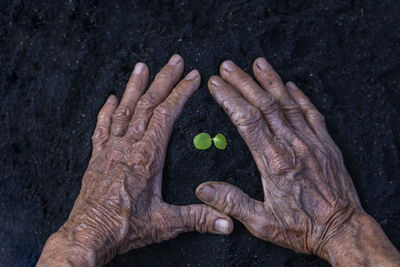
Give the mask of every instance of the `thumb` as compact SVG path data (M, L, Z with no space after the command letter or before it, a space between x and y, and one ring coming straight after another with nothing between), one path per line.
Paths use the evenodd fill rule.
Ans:
M262 202L256 200L251 198L239 188L231 184L223 182L206 182L198 186L196 190L196 196L202 201L213 207L219 211L229 215L242 222L246 224L258 211L263 210Z
M178 210L180 215L181 228L181 232L196 231L202 233L209 232L207 233L222 234L230 234L233 229L233 224L232 219L228 216L206 205L202 204L191 204L193 205L181 206L173 206L173 208Z

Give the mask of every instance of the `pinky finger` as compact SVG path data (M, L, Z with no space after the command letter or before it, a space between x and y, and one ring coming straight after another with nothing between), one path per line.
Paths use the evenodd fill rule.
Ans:
M93 151L101 149L104 144L108 139L110 132L113 114L116 109L118 105L118 100L116 96L110 95L107 99L105 103L100 110L97 117L97 123L92 138L93 147Z

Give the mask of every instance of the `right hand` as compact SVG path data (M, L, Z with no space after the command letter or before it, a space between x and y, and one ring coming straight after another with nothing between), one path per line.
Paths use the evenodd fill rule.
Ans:
M253 199L236 186L222 182L207 182L200 185L195 192L198 198L213 207L241 221L252 234L259 238L299 252L318 255L327 259L329 243L348 232L346 225L356 215L367 216L363 210L351 179L345 167L341 153L328 133L323 117L305 95L291 82L284 85L279 76L265 59L259 58L254 63L253 70L259 84L230 60L221 64L220 75L211 77L208 84L210 92L227 113L250 149L261 175L265 199L261 201Z

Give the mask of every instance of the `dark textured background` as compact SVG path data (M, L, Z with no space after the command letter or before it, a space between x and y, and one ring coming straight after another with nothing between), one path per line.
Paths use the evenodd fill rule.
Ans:
M3 0L0 4L0 84L0 266L25 266L34 265L48 236L59 228L66 219L80 188L81 178L87 165L91 150L90 138L95 124L96 114L109 92L121 95L134 64L139 60L146 62L154 75L173 53L179 53L184 57L187 71L198 67L204 81L218 70L218 65L225 59L231 58L248 71L255 57L265 56L286 80L293 80L303 89L326 117L329 130L343 153L364 207L381 225L396 247L400 247L400 173L399 169L400 93L400 4L399 0L363 1L303 1L299 0L251 1L128 1L118 4L100 1L39 1ZM223 111L210 96L203 81L200 90L190 99L177 123L170 143L165 170L164 195L167 201L178 204L199 202L192 193L199 183L212 179L234 183L254 197L262 198L259 175L247 148ZM169 266L240 266L327 266L325 262L312 256L300 255L252 237L242 225L235 223L235 232L229 236L189 233L170 241L142 248L117 257L109 266L131 266L136 265ZM229 143L226 151L196 151L192 145L192 138L201 131L226 134Z

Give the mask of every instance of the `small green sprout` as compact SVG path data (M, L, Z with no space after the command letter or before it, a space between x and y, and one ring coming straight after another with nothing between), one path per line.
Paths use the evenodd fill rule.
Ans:
M227 144L226 139L224 135L219 133L213 138L211 138L209 134L205 133L200 133L195 137L193 142L195 147L200 150L204 150L210 148L212 144L212 140L213 141L216 148L221 149L225 149Z
M194 139L194 144L196 148L200 150L204 150L210 148L212 143L210 135L206 133L199 133Z
M227 144L225 136L219 133L219 134L216 135L213 139L214 145L217 147L215 148L221 149L225 149Z

